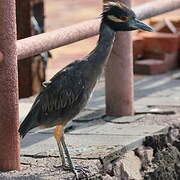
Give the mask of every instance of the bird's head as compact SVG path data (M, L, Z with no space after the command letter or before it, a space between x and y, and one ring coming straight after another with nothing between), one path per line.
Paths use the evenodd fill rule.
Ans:
M153 30L152 28L142 22L137 19L135 14L132 10L122 3L116 2L109 2L105 4L103 13L102 14L102 21L115 31L130 31L139 29L152 32Z

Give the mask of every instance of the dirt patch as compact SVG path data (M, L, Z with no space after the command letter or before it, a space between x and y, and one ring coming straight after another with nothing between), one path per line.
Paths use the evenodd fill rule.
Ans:
M179 180L180 178L180 153L177 149L177 148L171 145L167 145L169 146L167 147L162 150L157 151L152 162L152 165L148 170L152 172L147 172L145 178L143 179L148 180Z
M21 171L16 171L0 172L0 180L74 180L74 176L73 172L65 171L59 166L60 164L61 166L59 157L40 157L36 158L30 157L21 157ZM77 166L81 167L88 168L89 172L88 174L87 172L88 178L90 180L98 180L102 179L98 169L97 167L98 161L96 160L78 160L78 161L73 159L73 161ZM78 172L82 180L86 180L87 179L82 172Z
M163 134L146 138L145 144L146 146L150 146L154 151L154 157L151 163L152 164L148 164L147 170L145 173L144 179L147 180L179 180L180 178L180 126L178 125L173 125L175 126L170 127L167 134Z

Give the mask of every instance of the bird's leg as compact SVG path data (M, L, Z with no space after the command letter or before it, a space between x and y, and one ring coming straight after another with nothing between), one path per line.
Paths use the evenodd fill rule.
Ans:
M54 130L54 136L56 140L58 146L59 152L62 162L62 166L65 167L66 167L65 158L63 152L63 150L61 142L61 138L63 137L64 133L64 127L62 125L58 125Z
M68 149L65 143L64 136L64 126L62 125L58 125L54 130L54 136L57 142L59 150L60 156L62 160L62 163L63 169L72 171L75 175L75 178L78 179L79 179L79 174L78 176L77 170L80 171L82 171L86 176L87 177L86 173L85 172L82 168L74 167L74 166L71 159ZM64 149L64 152L67 158L68 164L70 166L66 166L65 159L63 152Z
M88 177L86 173L88 172L88 173L90 172L81 167L75 166L74 168L74 166L71 159L68 149L66 145L64 135L61 139L61 142L65 153L68 161L69 166L69 170L73 172L75 174L75 178L78 179L79 179L79 176L77 171L81 171L85 176L84 178L87 178Z
M74 167L70 156L69 153L68 149L65 143L64 136L62 136L61 141L63 148L67 158L70 170L73 172L75 172L76 175L75 167L74 169Z

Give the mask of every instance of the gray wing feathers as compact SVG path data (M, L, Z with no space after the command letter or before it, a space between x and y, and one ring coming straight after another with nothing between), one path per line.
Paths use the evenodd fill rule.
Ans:
M47 113L53 111L62 110L73 105L76 100L77 100L84 90L84 86L83 79L77 68L77 65L81 62L79 61L75 61L60 71L55 75L51 78L46 87L40 96L40 103L42 107L42 111Z
M72 108L71 107L77 104L80 100L83 95L84 91L84 80L81 73L79 71L78 66L75 65L79 62L75 62L68 66L63 70L59 72L47 83L45 88L43 90L37 97L29 113L20 127L20 134L23 136L31 129L41 125L45 125L49 123L51 123L48 125L53 125L52 123L57 120L55 119L60 117L65 113L69 111L67 110Z
M46 93L43 93L41 97L40 98L40 103L42 107L42 111L47 113L50 112L60 110L62 110L68 107L71 107L74 103L79 97L83 90L83 85L71 87L71 88L66 85L63 83L57 87L56 88L57 84L53 85L53 83L46 91Z

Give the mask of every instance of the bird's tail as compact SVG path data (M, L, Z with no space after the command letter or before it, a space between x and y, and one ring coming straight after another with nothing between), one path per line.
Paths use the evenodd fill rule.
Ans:
M30 110L30 111L24 120L21 124L18 131L21 137L23 138L27 133L29 131L34 128L38 126L38 122L37 119L38 119L37 115L38 115L36 110L36 113L34 108Z

